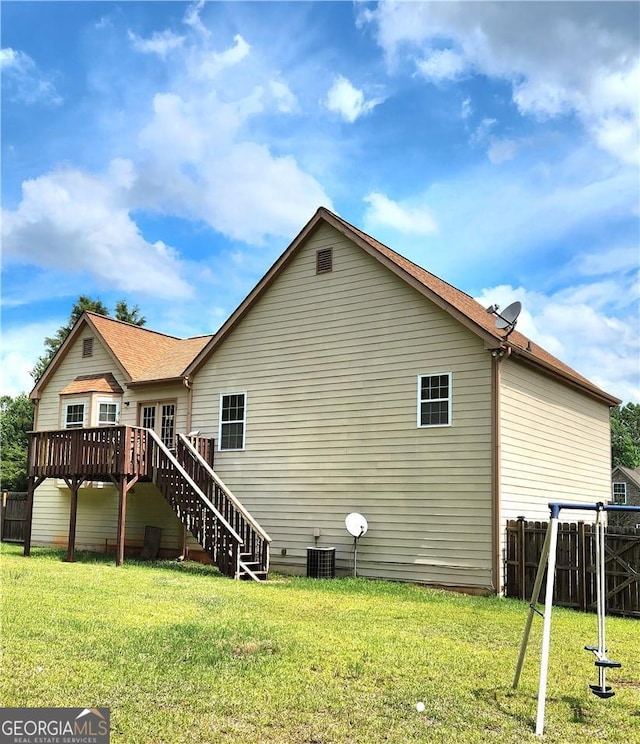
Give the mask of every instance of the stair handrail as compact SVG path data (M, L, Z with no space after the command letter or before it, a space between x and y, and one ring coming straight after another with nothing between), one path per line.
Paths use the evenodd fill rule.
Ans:
M263 539L270 544L273 540L249 512L243 504L237 499L229 488L224 483L216 473L211 466L193 446L186 436L178 432L178 436L189 451L205 469L214 481L224 492L227 498L232 502L234 506L242 515L247 522L260 536Z
M242 538L218 510L181 465L177 459L166 446L157 433L150 429L147 430L149 434L158 447L187 482L201 501L215 516L228 532L241 546L244 542Z

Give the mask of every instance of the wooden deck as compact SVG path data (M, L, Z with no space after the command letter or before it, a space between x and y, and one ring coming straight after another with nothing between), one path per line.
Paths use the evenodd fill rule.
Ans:
M120 566L124 558L127 493L139 480L153 482L179 519L225 575L238 578L245 575L257 580L266 578L268 571L270 538L220 480L213 470L214 440L203 437L176 436L175 449L168 449L155 432L141 427L112 426L31 432L29 436L28 473L29 479L25 527L25 555L30 555L34 491L47 478L64 479L71 493L68 549L67 560L74 560L78 491L84 482L101 481L113 483L119 490L116 562Z
M109 481L123 476L142 478L148 478L150 465L148 455L149 443L147 430L139 427L114 426L110 427L84 428L34 432L30 433L28 472L29 477L44 478L54 477L61 478L84 478Z

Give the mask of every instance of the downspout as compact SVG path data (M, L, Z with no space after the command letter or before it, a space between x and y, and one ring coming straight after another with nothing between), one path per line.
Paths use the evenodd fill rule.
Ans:
M186 429L185 434L192 430L192 401L193 395L192 382L189 377L183 377L183 383L188 391L187 402Z
M186 429L184 435L192 431L192 413L193 387L191 378L186 375L183 379L183 383L188 390L187 399ZM188 532L186 526L182 525L181 551L178 560L181 561L188 559Z
M491 356L491 462L492 519L492 589L497 595L501 595L501 553L500 549L501 539L501 364L505 354L509 354L510 348L492 349Z

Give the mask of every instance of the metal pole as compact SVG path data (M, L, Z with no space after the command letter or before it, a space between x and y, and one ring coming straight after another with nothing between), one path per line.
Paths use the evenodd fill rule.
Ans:
M354 571L353 576L357 578L357 556L358 538L354 536Z
M548 566L545 596L545 606L539 683L536 728L535 734L540 737L543 733L545 709L550 640L552 607L555 572L559 509L552 508L550 527L551 534L549 544Z
M530 607L525 629L521 643L518 661L512 687L516 689L518 685L521 672L524 661L534 614L540 614L536 607L538 601L548 557L549 553L549 547L551 534L551 530L547 529L535 580L530 603Z
M597 514L596 523L596 558L597 580L596 588L597 594L598 638L598 660L606 659L605 614L606 610L605 603L605 575L604 544L604 523L601 518L602 512L599 510ZM602 691L606 691L606 668L602 666L598 668L599 674L599 684Z

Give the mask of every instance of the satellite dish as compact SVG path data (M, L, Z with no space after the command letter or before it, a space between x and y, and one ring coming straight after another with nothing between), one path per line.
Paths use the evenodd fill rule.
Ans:
M363 515L354 512L346 516L345 523L346 529L354 538L358 538L366 534L368 527L367 520Z
M522 308L521 302L517 301L511 304L499 313L496 310L497 319L495 323L496 328L501 329L514 328Z

